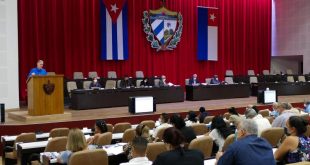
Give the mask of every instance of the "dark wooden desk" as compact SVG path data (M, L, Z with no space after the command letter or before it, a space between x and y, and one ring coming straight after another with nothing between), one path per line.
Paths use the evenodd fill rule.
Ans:
M161 103L178 102L184 102L184 90L180 87L164 87L158 88L154 87L152 88L141 88L119 89L95 90L76 90L72 91L71 96L71 108L79 110L84 109L104 108L108 107L112 107L127 106L129 97L140 96L153 96L157 104Z
M196 86L186 86L186 100L194 101L201 100L223 99L236 98L240 98L249 97L250 95L250 84L229 84L227 85L208 85L202 86L204 85Z
M275 90L277 91L277 95L281 96L290 95L303 95L310 94L310 83L308 82L296 82L292 83L284 82L286 83L281 82L283 83L256 83L252 84L252 94L253 96L257 96L258 90L264 90L267 88L269 88L271 90Z

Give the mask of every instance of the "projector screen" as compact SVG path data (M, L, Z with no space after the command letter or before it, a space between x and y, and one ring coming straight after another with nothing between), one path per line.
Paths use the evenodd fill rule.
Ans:
M154 109L153 104L154 106L153 101L153 97L136 97L135 100L135 113L144 113L153 112L153 107Z
M264 93L264 101L265 105L267 103L272 103L277 102L277 100L276 91L274 90L265 90Z

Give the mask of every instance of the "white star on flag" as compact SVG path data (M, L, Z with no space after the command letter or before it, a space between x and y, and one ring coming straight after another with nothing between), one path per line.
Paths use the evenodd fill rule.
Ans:
M111 12L112 10L115 14L119 8L116 6L116 4L112 5L111 6Z
M216 18L214 14L215 13L211 14L210 13L210 18L214 23L215 18Z

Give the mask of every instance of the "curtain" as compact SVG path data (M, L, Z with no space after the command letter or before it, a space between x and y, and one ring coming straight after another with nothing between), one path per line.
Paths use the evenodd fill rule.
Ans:
M201 81L217 73L222 80L227 69L232 69L236 75L246 74L248 69L253 69L257 73L261 73L263 69L270 69L271 43L271 0L166 0L166 7L171 10L181 12L183 19L183 33L180 42L175 50L156 52L150 45L143 30L142 17L142 12L151 9L157 9L162 6L160 0L128 0L129 59L125 61L100 61L100 27L99 0L18 0L19 49L20 100L24 100L26 96L26 80L28 72L35 66L38 59L44 60L47 71L54 71L58 74L62 74L71 79L74 71L82 71L86 77L89 71L97 71L100 77L107 77L107 71L116 71L119 77L126 75L135 77L135 71L142 70L146 76L159 76L163 74L167 76L167 80L175 84L185 85L184 79L190 77L193 73L197 73ZM197 6L219 7L219 40L218 61L197 61Z

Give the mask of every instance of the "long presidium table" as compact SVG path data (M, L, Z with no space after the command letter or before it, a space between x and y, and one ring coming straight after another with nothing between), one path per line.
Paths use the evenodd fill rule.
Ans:
M140 96L152 96L155 98L155 102L157 103L184 102L184 92L182 88L178 86L176 87L167 87L139 88L117 89L92 90L73 90L71 93L71 109L82 109L103 108L110 107L127 106L129 97Z
M260 90L264 90L267 88L269 88L271 90L276 90L278 95L284 96L285 95L303 95L310 94L310 82L297 82L291 83L287 82L275 83L270 83L266 82L268 83L256 83L252 84L252 94L253 96L257 96L257 92Z
M228 84L226 85L208 85L190 86L186 86L186 100L196 101L201 100L223 99L236 98L240 98L249 97L250 95L250 84Z

